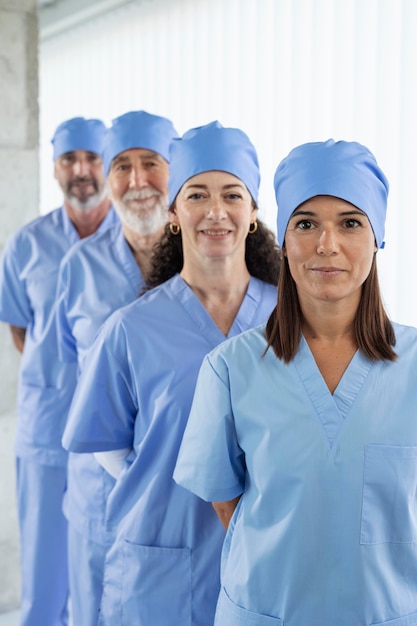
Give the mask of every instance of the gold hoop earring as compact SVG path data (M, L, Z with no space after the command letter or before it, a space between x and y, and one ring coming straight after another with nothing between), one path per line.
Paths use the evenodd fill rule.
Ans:
M175 235L175 236L179 234L181 229L180 225L172 223L171 224L170 222L169 227L171 234Z
M258 227L258 224L256 220L254 222L250 223L249 230L249 234L253 234L257 231Z

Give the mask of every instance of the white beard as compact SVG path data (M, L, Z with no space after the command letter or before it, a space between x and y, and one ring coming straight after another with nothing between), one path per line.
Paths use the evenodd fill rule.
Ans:
M122 223L132 231L142 236L146 236L151 235L164 227L168 220L168 198L156 190L141 189L143 190L133 190L126 193L121 200L117 201L113 200L113 204L119 216ZM139 205L134 202L136 200L143 200ZM154 199L157 195L158 201L154 205ZM150 199L150 203L142 202L148 198Z

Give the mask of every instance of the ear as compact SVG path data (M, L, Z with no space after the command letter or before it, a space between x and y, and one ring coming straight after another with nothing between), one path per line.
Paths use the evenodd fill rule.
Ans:
M169 222L173 224L177 224L178 226L178 220L176 210L175 201L172 206L170 208L168 212L169 218Z

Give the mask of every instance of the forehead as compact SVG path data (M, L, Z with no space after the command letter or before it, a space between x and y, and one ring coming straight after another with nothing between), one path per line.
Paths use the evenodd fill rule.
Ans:
M320 196L315 196L307 200L301 204L293 211L292 216L303 214L312 214L310 213L319 214L323 213L330 214L350 214L354 213L358 214L366 215L362 210L349 202L338 197L325 195L318 195Z
M184 183L184 187L201 186L237 186L246 189L245 184L237 177L227 172L215 170L212 170L200 173L193 176Z
M148 149L142 148L133 148L124 151L114 157L111 164L122 162L131 163L136 161L157 160L161 162L166 163L165 159L158 153L154 151Z
M70 159L79 160L77 159L100 158L99 154L94 152L83 150L75 150L66 152L61 155L56 159L59 161Z

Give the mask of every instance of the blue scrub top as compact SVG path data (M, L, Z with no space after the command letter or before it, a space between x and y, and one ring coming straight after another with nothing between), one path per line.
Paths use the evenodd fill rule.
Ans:
M58 279L56 313L59 355L62 360L68 362L78 361L79 370L99 328L112 312L136 299L144 287L144 281L138 265L126 240L120 222L110 228L76 244L62 260ZM64 501L64 513L79 532L98 543L105 543L108 539L105 527L105 512L108 495L114 486L115 481L98 463L92 454L76 454L70 453L68 467L68 486Z
M142 578L145 588L161 586L161 566L164 572L160 603L167 603L171 590L180 588L184 598L192 596L193 624L211 625L219 586L218 573L221 547L224 531L211 506L174 483L172 476L179 447L191 404L197 374L203 357L226 338L181 276L177 275L114 314L105 323L86 358L72 406L63 444L70 450L84 452L134 447L134 460L117 482L108 502L108 527L113 530L119 525L118 536L132 552L132 567L124 574L138 578L134 588L140 593ZM252 277L247 292L229 334L230 337L265 321L276 304L276 288ZM123 548L119 558L127 558Z
M57 357L57 342L55 326L53 322L53 309L59 264L68 249L80 239L63 206L34 220L20 229L8 239L0 264L0 321L27 329L20 369L18 391L18 422L15 447L17 456L32 457L45 464L61 465L66 463L67 453L62 449L61 442L68 407L73 391L71 366L62 366ZM111 208L98 230L104 230L119 219Z
M226 501L242 494L228 529L222 555L222 586L215 621L216 626L276 625L295 626L361 626L388 624L398 626L417 624L417 329L395 325L397 361L393 363L371 362L357 351L333 395L329 392L304 338L294 360L288 366L276 358L271 348L263 357L266 344L263 327L243 334L209 354L201 367L192 408L173 477L178 483L208 501Z

